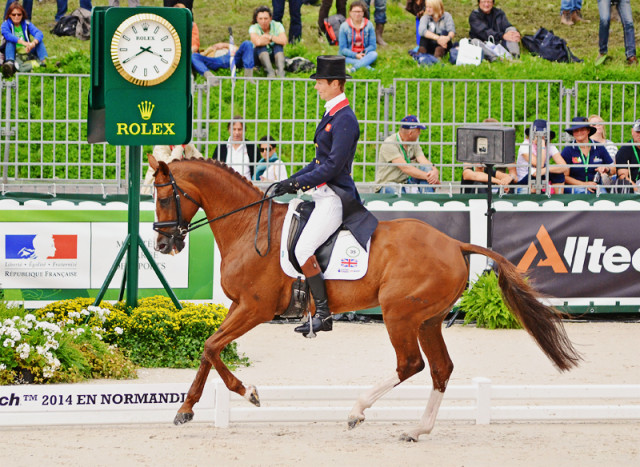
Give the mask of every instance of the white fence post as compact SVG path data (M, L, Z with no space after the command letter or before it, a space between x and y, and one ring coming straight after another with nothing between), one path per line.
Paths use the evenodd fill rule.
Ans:
M475 377L472 381L476 388L477 392L476 401L477 407L476 424L481 425L485 425L490 424L491 416L491 380L483 377Z
M215 395L214 399L215 403L214 412L214 426L221 428L229 428L230 412L230 392L221 379L215 379L214 388Z

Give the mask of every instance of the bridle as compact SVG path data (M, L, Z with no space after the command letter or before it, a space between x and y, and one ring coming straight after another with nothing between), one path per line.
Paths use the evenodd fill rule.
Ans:
M180 187L177 183L171 171L168 172L170 181L166 183L154 183L155 188L171 186L176 210L176 220L157 222L153 222L153 230L166 237L171 241L181 240L190 232L196 229L209 224L255 205L260 204L259 214L258 215L254 243L254 248L260 256L264 256L269 253L271 241L271 224L272 202L275 195L267 196L276 183L273 184L268 187L262 199L229 212L212 219L203 218L195 222L187 222L182 215L181 200L181 196L195 204L200 209L204 209L202 205ZM263 255L260 251L257 245L257 241L263 204L265 201L269 201L268 216L268 227L267 250ZM164 228L176 228L173 232L169 233L162 230Z

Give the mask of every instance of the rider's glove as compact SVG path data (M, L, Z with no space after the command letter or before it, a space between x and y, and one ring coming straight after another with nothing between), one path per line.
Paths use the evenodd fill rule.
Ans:
M289 193L294 194L299 190L299 185L297 181L293 178L288 178L276 184L274 191L274 196L281 196Z

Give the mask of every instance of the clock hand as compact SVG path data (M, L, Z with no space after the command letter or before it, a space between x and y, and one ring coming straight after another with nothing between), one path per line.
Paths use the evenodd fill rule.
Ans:
M144 52L150 52L150 46L146 48L142 47L139 48L141 49L139 52L132 56L126 59L122 62L124 64L128 62L134 58L140 55Z

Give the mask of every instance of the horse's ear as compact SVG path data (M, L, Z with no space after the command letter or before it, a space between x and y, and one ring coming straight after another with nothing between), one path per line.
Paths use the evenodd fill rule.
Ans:
M148 153L150 154L147 154L149 164L152 169L157 170L159 166L159 164L157 160L153 155L154 154Z

